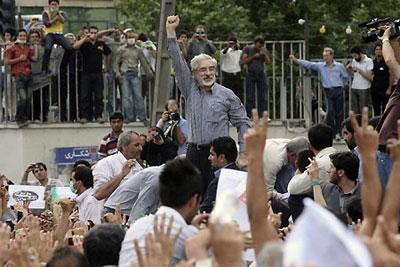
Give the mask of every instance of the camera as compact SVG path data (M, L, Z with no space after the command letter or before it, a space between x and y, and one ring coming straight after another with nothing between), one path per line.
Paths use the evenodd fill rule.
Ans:
M385 28L384 30L384 26L388 25L390 28L390 39L396 38L396 37L400 36L400 19L397 19L390 23L390 22L389 18L373 18L358 24L360 25L357 25L361 28L365 28L368 30L362 33L362 39L366 42L374 42L378 40L378 37L380 37L384 34Z
M168 117L169 120L174 121L179 121L180 119L180 114L178 113L173 112L169 112Z

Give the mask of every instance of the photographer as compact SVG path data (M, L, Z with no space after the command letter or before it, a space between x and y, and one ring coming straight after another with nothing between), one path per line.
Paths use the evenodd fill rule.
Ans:
M180 109L179 104L175 99L171 99L167 101L165 107L165 111L160 119L157 124L157 127L163 130L165 136L177 144L178 148L177 155L182 155L186 154L186 150L187 146L186 144L188 133L188 125L187 121L180 114Z
M231 89L240 99L243 103L243 93L241 75L241 71L240 60L242 51L236 37L230 37L227 46L222 50L220 54L221 60L221 66L223 85L224 86Z
M141 154L141 159L146 161L146 166L158 166L162 164L171 159L175 158L177 155L177 145L173 142L166 138L161 128L154 126L148 129L148 131L145 145L143 146L143 150Z
M400 98L399 87L397 87L390 97L385 110L377 127L377 131L379 132L379 144L383 146L385 145L387 140L394 137L397 137L397 121L400 117ZM399 39L397 38L390 40L389 39L391 36L391 27L388 27L381 38L382 42L383 50L383 56L386 63L394 79L399 79L400 75L400 50Z
M203 53L211 56L212 55L216 52L216 48L212 42L213 41L209 40L205 26L201 25L197 25L195 28L195 32L193 35L191 40L188 45L187 54L187 59L189 64L193 58L198 55Z

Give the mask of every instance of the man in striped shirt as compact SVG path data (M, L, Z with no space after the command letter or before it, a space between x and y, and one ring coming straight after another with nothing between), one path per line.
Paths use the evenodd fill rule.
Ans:
M108 134L102 138L99 148L98 155L99 153L99 159L101 159L106 157L117 153L118 152L117 145L119 135L124 131L122 130L124 118L121 112L114 112L110 117L110 124L112 131Z

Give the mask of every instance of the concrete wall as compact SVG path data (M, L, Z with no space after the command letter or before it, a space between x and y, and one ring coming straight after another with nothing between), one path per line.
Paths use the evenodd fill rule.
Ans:
M0 173L2 173L14 181L19 181L21 175L28 163L35 162L43 162L48 166L49 176L53 178L56 172L54 148L59 147L90 146L98 146L102 137L106 135L110 130L108 123L104 124L87 124L83 125L79 124L51 124L35 125L33 124L26 128L20 129L14 125L0 126L0 146L1 150L0 157ZM131 124L124 127L126 131L132 129L141 133L147 130L139 124Z

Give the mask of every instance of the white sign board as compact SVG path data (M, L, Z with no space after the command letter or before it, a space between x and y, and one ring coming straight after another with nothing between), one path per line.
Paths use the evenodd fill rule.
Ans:
M239 201L238 209L233 217L233 219L239 226L242 231L250 231L250 224L248 218L246 196L247 172L229 169L222 169L221 172L218 183L217 193L216 200L217 204L221 197L221 193L228 190L236 196ZM255 261L255 254L253 249L246 251L243 256L243 259L249 261Z
M32 209L44 209L45 207L45 202L44 197L45 187L41 186L16 185L10 185L8 190L10 197L8 203L8 207L9 207L19 202L21 202L21 203L25 200L29 200L30 202L29 208Z

